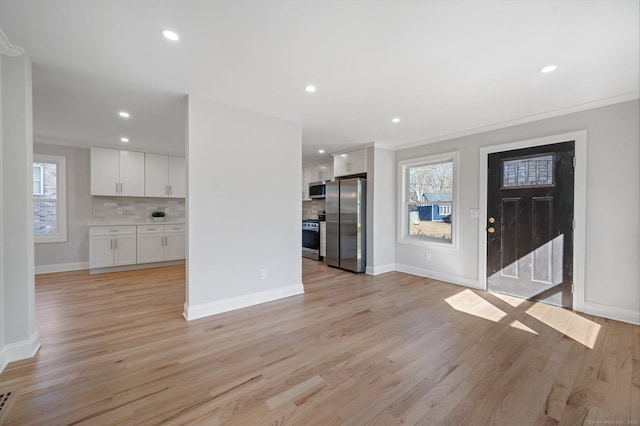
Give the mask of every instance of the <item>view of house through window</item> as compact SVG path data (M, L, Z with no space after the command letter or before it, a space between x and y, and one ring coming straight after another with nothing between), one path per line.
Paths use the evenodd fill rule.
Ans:
M66 241L66 226L64 190L63 184L66 180L63 175L65 171L65 157L43 156L34 155L33 172L33 196L34 230L35 242L53 242Z
M452 237L453 174L453 160L448 160L442 162L418 165L412 165L407 167L408 188L409 194L407 209L408 230L407 235L447 241L451 241Z

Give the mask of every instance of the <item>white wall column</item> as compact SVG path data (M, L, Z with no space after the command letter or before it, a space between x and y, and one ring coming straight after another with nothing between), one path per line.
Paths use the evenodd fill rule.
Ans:
M303 293L301 265L300 197L301 187L301 129L298 124L197 98L188 97L187 174L188 178L187 211L188 242L187 267L187 295L184 316L189 320Z
M1 191L0 212L0 231L2 238L0 252L0 290L2 306L2 330L0 354L0 371L9 362L34 356L40 346L39 338L36 329L34 274L33 212L31 196L32 189L33 133L32 77L30 60L21 49L11 45L0 29L0 52L1 136L0 187Z
M389 272L395 270L396 217L396 159L395 152L375 145L368 149L367 200L367 273L373 275Z

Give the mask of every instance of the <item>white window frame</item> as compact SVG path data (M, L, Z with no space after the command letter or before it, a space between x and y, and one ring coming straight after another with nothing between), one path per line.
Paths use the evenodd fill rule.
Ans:
M57 234L45 235L36 235L34 231L34 243L46 243L67 242L67 211L66 207L67 203L66 186L66 157L53 155L34 154L33 159L33 163L55 163L57 168L56 173L56 190L57 194L56 203L56 208ZM44 193L44 175L43 173L42 184ZM37 199L32 196L34 204Z
M453 249L458 250L460 216L458 215L459 205L459 151L454 151L437 154L406 160L398 161L398 209L397 232L397 242L402 244ZM409 182L408 171L410 167L442 163L443 162L453 162L453 191L451 213L453 218L452 223L452 236L451 240L445 240L409 235L407 228L409 197Z
M43 175L44 171L42 166L39 166L33 165L34 168L38 168L40 171L40 179L39 192L33 192L33 195L43 195L44 191L44 179Z
M451 214L451 210L452 206L448 204L444 205L438 205L439 210L438 214L441 216L446 216L450 214Z

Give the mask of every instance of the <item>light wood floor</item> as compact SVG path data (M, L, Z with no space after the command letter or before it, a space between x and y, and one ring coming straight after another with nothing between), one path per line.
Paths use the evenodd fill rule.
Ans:
M389 273L375 277L354 275L304 259L303 271L306 294L187 323L181 316L184 299L184 267L173 267L91 276L85 271L37 276L36 285L38 328L43 346L35 359L12 363L0 376L0 390L16 390L17 396L6 423L15 425L110 424L271 424L275 425L346 424L465 424L469 425L584 424L640 424L640 327L575 313L554 307L460 287L400 273Z

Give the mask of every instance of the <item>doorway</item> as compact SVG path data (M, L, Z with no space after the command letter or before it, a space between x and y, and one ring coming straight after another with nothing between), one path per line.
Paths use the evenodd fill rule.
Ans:
M487 196L487 258L486 269L488 290L570 308L573 304L572 288L573 277L574 162L575 141L559 143L492 153L488 155Z

